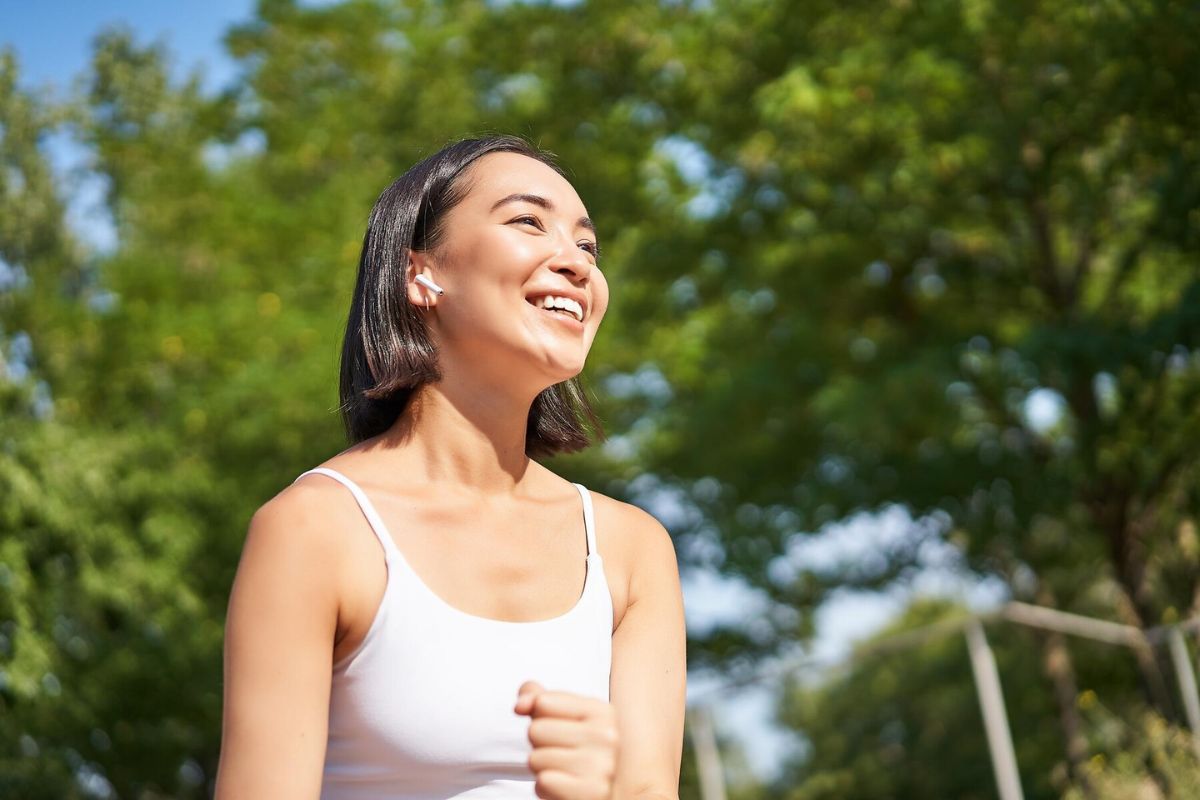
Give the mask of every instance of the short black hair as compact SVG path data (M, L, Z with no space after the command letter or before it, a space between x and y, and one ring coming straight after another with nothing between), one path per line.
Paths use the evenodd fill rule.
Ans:
M455 141L413 166L383 191L372 209L362 247L356 282L343 343L340 374L340 408L348 439L354 444L384 432L403 414L416 390L441 378L436 351L422 314L408 299L405 280L410 252L435 249L444 233L444 215L464 199L470 188L463 175L469 166L484 155L499 152L517 153L540 161L566 177L552 155L513 135L495 135ZM581 450L603 435L602 427L577 377L544 389L532 403L527 423L526 452L531 457Z

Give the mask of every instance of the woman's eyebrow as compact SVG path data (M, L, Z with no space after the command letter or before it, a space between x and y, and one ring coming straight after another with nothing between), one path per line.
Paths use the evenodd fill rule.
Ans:
M526 193L514 193L502 198L492 205L491 212L506 204L514 202L526 202L540 207L548 211L554 211L554 204L548 199L538 195ZM596 231L594 223L587 217L581 217L576 222L576 227L582 227L590 231L595 235Z

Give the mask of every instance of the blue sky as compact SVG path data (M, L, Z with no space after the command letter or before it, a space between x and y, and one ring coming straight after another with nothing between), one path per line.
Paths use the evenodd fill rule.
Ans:
M102 0L93 3L82 0L0 0L0 47L16 50L21 87L63 97L84 73L91 57L92 39L105 28L119 25L131 28L140 42L159 41L166 45L175 77L180 79L198 69L207 90L214 91L234 78L237 65L226 55L220 40L229 26L253 16L255 0L211 0L184 2L161 0ZM111 217L103 206L104 182L86 173L87 153L69 136L61 134L51 137L45 146L59 174L59 182L68 201L68 220L84 242L101 251L111 250L117 242Z
M165 0L107 0L87 2L83 0L0 0L0 46L12 46L17 50L25 87L40 87L50 83L60 90L66 89L71 79L83 72L90 56L90 43L95 34L107 26L124 24L132 28L142 41L158 39L165 41L174 57L174 66L180 76L195 67L203 67L208 88L219 86L234 75L234 65L224 54L219 40L229 25L251 17L255 6L254 0L210 0L186 2L169 2Z

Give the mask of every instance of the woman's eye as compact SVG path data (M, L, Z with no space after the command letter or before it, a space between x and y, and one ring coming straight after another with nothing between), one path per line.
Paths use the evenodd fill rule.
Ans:
M579 243L580 248L592 255L594 259L599 257L599 247L597 243L588 241L584 241Z
M511 221L532 225L540 230L541 229L541 225L537 218L530 216L521 216Z

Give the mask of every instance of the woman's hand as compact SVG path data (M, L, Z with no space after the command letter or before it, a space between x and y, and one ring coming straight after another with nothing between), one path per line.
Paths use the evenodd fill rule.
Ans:
M515 713L531 717L528 736L533 748L527 762L536 779L535 792L542 800L610 800L617 763L618 737L615 713L612 705L600 700L566 692L548 691L534 681L527 681L519 689Z

